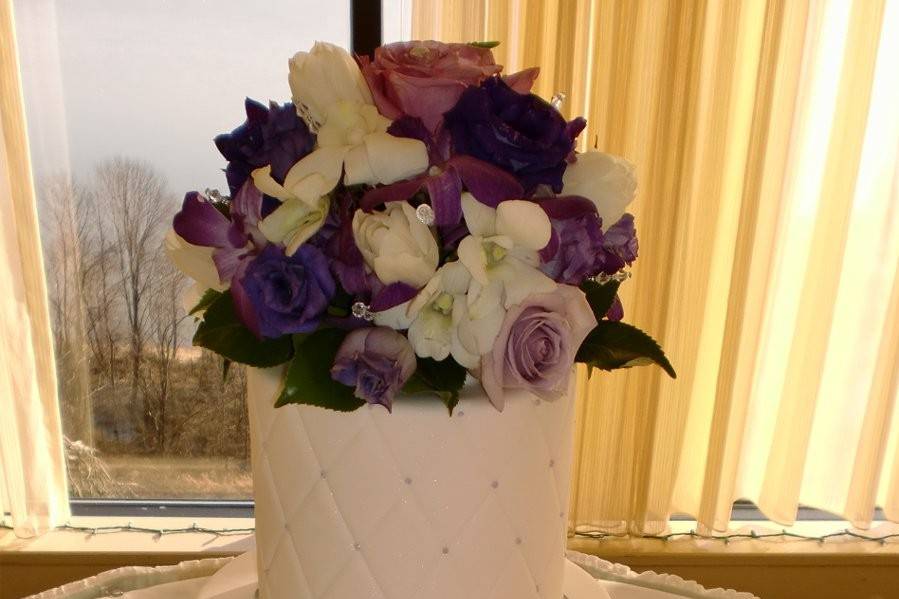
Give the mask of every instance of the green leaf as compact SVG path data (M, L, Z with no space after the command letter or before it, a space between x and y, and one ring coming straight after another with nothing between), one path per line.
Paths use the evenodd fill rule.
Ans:
M601 321L612 306L621 282L613 281L601 284L589 279L582 282L581 289L584 292L597 320Z
M198 303L190 310L189 315L193 315L207 310L212 303L224 294L213 289L207 289L202 296Z
M665 370L670 377L676 378L676 372L656 341L636 327L623 323L604 320L599 322L596 328L590 333L582 344L577 355L577 361L585 363L589 366L606 370L611 370L655 363Z
M408 394L433 393L442 400L451 415L459 400L459 392L464 385L467 374L466 369L451 358L447 358L441 361L437 361L430 358L418 358L416 371L403 388L403 393Z
M502 42L498 41L474 41L467 44L475 47L490 49L497 47Z
M227 292L221 294L210 302L193 338L193 345L206 348L229 360L256 367L272 367L289 361L293 354L293 347L289 336L273 339L258 339L237 317L231 293Z
M295 336L295 353L287 372L283 389L275 404L276 407L292 404L313 405L337 411L352 411L364 405L365 401L355 397L353 388L332 379L330 372L337 352L348 331L332 328L324 328L307 335Z

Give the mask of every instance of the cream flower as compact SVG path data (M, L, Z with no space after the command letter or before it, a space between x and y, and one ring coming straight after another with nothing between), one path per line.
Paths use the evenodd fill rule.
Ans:
M392 202L381 212L367 213L361 210L355 213L352 225L355 242L368 266L384 284L401 282L416 288L424 287L436 271L439 259L439 252L436 240L430 229L418 219L412 206L405 202Z
M281 200L281 205L259 223L259 229L269 242L285 244L285 251L288 256L294 254L298 248L321 228L328 214L330 206L329 195L305 194L301 197L290 192L286 187L279 184L271 177L269 165L253 171L252 176L255 185L261 192Z
M424 171L429 163L425 145L419 140L395 137L386 132L391 122L379 114L361 72L349 54L339 47L318 42L309 53L299 52L290 62L290 85L298 112L310 119L317 130L317 148L291 168L285 179L284 187L298 198L308 200L319 197L331 191L338 183L343 172L347 184L387 184L412 177Z
M338 101L346 100L364 104L373 104L372 96L359 68L350 54L343 49L330 43L316 42L310 52L298 52L289 62L289 83L294 104L318 124L322 124L329 108Z
M595 151L578 154L575 162L567 166L563 176L563 194L586 197L594 203L602 220L602 229L605 231L622 217L628 204L633 200L637 185L634 165L623 158Z
M212 256L216 248L195 245L188 242L178 235L173 229L167 233L164 242L166 253L173 264L181 271L200 285L204 290L211 289L222 291L228 289L228 284L221 281Z
M544 211L536 203L520 200L510 200L500 203L496 210L477 201L468 192L462 195L462 209L471 235L461 241L458 248L459 259L471 273L470 303L477 304L482 294L485 298L483 302L501 301L506 309L519 303L531 293L546 293L554 290L557 284L537 268L540 262L538 253L549 241L551 233L550 221Z
M425 287L408 305L406 315L411 321L408 332L409 341L418 356L441 360L450 355L460 364L468 368L477 368L481 356L490 350L504 320L505 312L498 297L490 299L483 296L474 300L468 294L471 284L471 275L461 262L455 261L442 266Z

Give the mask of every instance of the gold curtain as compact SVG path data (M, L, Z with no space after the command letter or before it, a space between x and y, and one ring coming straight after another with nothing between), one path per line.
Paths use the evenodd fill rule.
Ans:
M30 165L11 0L0 0L0 290L0 455L0 524L12 526L18 536L31 536L63 523L70 517L48 306Z
M413 7L413 38L450 41L499 40L495 55L509 72L536 65L542 69L535 92L546 98L563 91L565 116L585 115L589 124L580 144L629 158L637 164L639 187L635 205L641 255L621 293L628 321L654 334L664 345L680 374L673 382L651 368L582 377L570 529L652 533L663 531L672 512L694 515L705 529L726 530L733 500L751 498L773 520L790 524L800 503L831 511L863 527L871 521L875 504L884 507L889 518L899 521L899 418L894 416L899 378L899 160L899 2L878 0L835 1L775 0L415 0Z

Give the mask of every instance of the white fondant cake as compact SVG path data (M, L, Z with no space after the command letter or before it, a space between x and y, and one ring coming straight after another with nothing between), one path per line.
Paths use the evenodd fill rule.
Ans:
M466 387L452 417L435 397L399 397L391 415L381 406L366 406L352 413L339 413L311 406L272 407L279 388L282 369L249 370L248 383L256 509L256 538L261 599L558 599L562 597L574 395L572 382L568 395L550 403L524 392L508 392L504 412L496 412L476 383Z

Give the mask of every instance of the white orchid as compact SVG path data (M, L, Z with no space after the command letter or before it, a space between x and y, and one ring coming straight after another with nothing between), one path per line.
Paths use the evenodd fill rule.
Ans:
M494 209L477 201L468 192L462 195L462 208L466 223L471 234L460 242L458 249L459 260L470 272L472 279L469 303L477 305L481 295L484 302L494 301L502 302L506 309L519 303L531 294L552 292L556 287L556 283L537 268L540 262L538 252L550 241L551 225L546 213L536 204L522 200L507 200Z
M503 322L505 311L496 297L493 301L482 301L485 297L474 299L468 295L472 280L470 274L462 263L455 261L443 266L416 297L407 304L406 315L410 322L408 333L409 341L418 356L442 360L451 355L458 363L467 368L475 368L479 363L481 355L490 350Z
M277 183L271 176L271 166L266 166L253 171L252 175L255 186L263 193L278 199L282 202L274 211L259 222L259 229L269 242L285 244L285 254L292 255L304 243L321 228L328 214L330 206L329 195L305 194L301 197L290 192L286 186Z
M605 231L622 217L628 204L634 199L637 183L634 165L625 159L612 155L596 151L589 151L578 155L575 162L567 166L563 176L563 195L576 195L588 198L595 204L602 221L602 229Z
M418 219L414 208L406 202L392 202L382 211L369 213L359 210L355 213L352 224L354 239L367 265L384 284L404 283L416 288L421 288L430 280L437 268L439 260L439 251L436 240L429 227Z
M343 172L347 184L387 184L412 177L424 171L429 164L426 146L419 140L395 137L386 132L390 121L379 114L360 70L349 54L341 48L318 41L310 52L298 52L290 62L290 84L299 114L304 115L317 130L317 148L291 168L286 177L284 185L288 192L301 199L312 200L328 193L337 185Z

